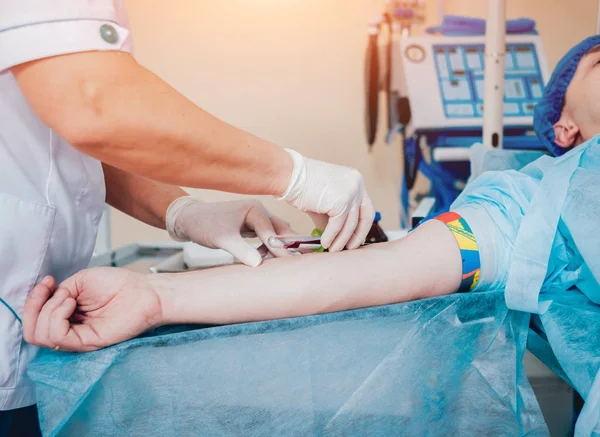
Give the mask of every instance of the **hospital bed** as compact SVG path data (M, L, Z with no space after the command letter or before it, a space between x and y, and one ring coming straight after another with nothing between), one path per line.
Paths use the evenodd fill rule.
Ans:
M29 372L37 384L42 427L48 436L119 435L126 430L131 435L333 435L548 435L547 423L553 435L567 435L572 425L572 384L552 350L540 321L506 308L502 291L447 296L409 303L293 319L225 326L181 326L161 328L136 339L89 354L71 354L44 350ZM181 244L135 244L95 258L92 265L111 265L145 272L183 269ZM526 347L570 385L561 382L525 351ZM404 231L388 232L390 239L401 238Z
M575 397L573 387L586 396L592 394L593 377L600 364L593 351L600 350L600 336L590 336L600 325L600 308L577 295L560 294L543 317L507 310L503 290L478 293L459 294L394 305L291 319L226 326L177 326L157 329L139 338L94 353L72 355L44 349L28 373L37 383L41 424L47 436L112 435L172 435L247 436L278 435L319 436L360 435L393 436L490 435L569 436L581 407L581 398ZM138 271L170 272L188 270L183 260L184 244L134 244L93 258L91 266L123 267ZM483 155L479 160L483 169L521 166L534 157L527 152L482 149ZM406 230L387 231L390 240L404 237ZM579 347L583 339L588 347Z
M573 402L573 392L567 384L562 382L547 370L546 365L559 375L564 378L564 373L555 357L542 329L532 321L529 331L527 346L545 365L543 365L529 354L524 357L525 369L543 412L553 435L567 435L572 426ZM179 243L161 244L148 243L131 245L94 258L91 266L110 266L123 267L142 272L169 272L184 271L188 269L183 260L183 245ZM343 348L356 348L349 334L358 329L363 330L375 329L371 324L376 325L379 339L385 336L398 337L398 332L394 335L394 331L402 331L401 324L406 323L404 329L408 330L412 325L405 319L396 322L396 326L389 327L381 324L391 320L383 316L379 321L371 319L377 317L388 311L416 317L423 312L423 306L416 304L403 304L374 310L362 310L346 313L358 319L348 324L342 332L335 327L341 322L337 319L339 315L327 316L317 316L307 319L314 323L319 324L321 330L331 336L332 341L344 343ZM398 422L402 423L404 427L408 426L406 416L399 415L397 410L389 411L387 415L379 411L380 415L363 413L358 414L358 418L353 416L353 421L357 421L364 430L378 431L386 435L395 435L392 431L395 427L400 426ZM457 297L433 299L440 308L431 319L434 325L437 318L440 318L448 306L447 300L452 301L454 305L465 305L455 313L456 318L467 317L474 318L464 326L493 325L503 318L494 313L494 317L490 317L489 311L483 311L476 317L467 314L468 301L456 301ZM267 399L259 399L260 406L254 405L257 400L243 399L247 395L241 387L238 399L237 394L232 404L221 405L225 411L236 411L241 421L251 421L255 411L268 411L275 406L264 405ZM232 327L221 327L203 328L209 330L212 336L226 335L227 339L231 335L241 342L236 344L236 348L240 348L245 351L256 343L255 334L246 332L243 324L232 334ZM286 343L288 350L301 349L304 341L311 342L310 335L303 339L296 334L286 335L279 333L274 345L267 341L268 346L279 350L282 343ZM288 399L281 399L281 406L286 412L276 409L277 413L282 415L279 420L287 421L289 427L296 427L295 415L301 407ZM56 435L77 435L87 428L78 417L81 413L81 407L77 407L73 413L74 417L65 422L66 428L58 427L65 432ZM424 346L412 351L413 359L427 364L433 368L442 357L431 357L431 350ZM78 395L84 396L83 400L76 398L84 405L103 411L103 408L108 408L106 398L96 399L87 389ZM347 390L352 379L352 369L346 369L337 367L338 376L336 390ZM271 352L264 352L274 367L269 370L269 376L275 376L284 367L283 363L290 359L289 354L279 359L282 363L278 364L278 358L271 356ZM75 359L71 362L67 361L70 367L66 367L64 371L78 369L74 373L79 374L82 370L89 371L89 363L87 359ZM287 322L266 322L262 324L249 324L262 332L276 331L282 323L294 323L289 321ZM286 381L280 373L281 380L271 388L270 396L276 396L276 392L287 393L290 389ZM484 390L477 398L483 405L497 394L495 391L491 393ZM392 240L403 237L407 232L399 230L397 231L387 231L388 237ZM44 383L44 387L47 389L57 382L47 381L48 375L42 372L38 375ZM93 382L92 386L104 386L112 384L104 376ZM374 356L386 355L379 349L382 345L371 347L370 353ZM494 297L494 305L498 308L503 306L501 293ZM460 353L453 352L454 356L446 355L445 359L461 362ZM434 399L423 398L419 402L427 402L429 408L436 407ZM200 342L207 340L202 338L202 329L190 331L200 337L194 340ZM380 380L378 384L372 383L372 390L376 392L381 389L381 385L388 385ZM213 355L213 359L224 360L230 352L223 351L221 357ZM112 362L106 358L106 353L99 354L102 358L101 362L107 365ZM509 375L512 370L513 376L517 381L517 368L509 366ZM128 347L122 348L116 347L120 354L130 353ZM198 260L196 264L210 265L210 259ZM436 387L440 393L450 389L446 386L442 385ZM224 429L217 426L213 429L214 435L218 435ZM507 365L505 361L499 360L497 364L499 370ZM49 394L53 399L53 406L56 401L56 393L50 389ZM242 414L238 410L240 402L245 403L242 408L247 412ZM319 410L323 417L328 417L327 408ZM482 307L489 309L489 296L482 300L487 304ZM347 424L342 426L345 431L353 430L358 428L348 428ZM204 392L204 383L199 383L198 389ZM463 383L462 389L469 391L468 383ZM413 432L421 431L420 426L414 425ZM403 349L405 353L411 350L411 346L407 345ZM325 391L323 387L316 388L312 386L311 390ZM201 357L197 357L196 363L201 367ZM257 372L257 370L252 370L253 363L246 370ZM375 405L368 405L376 411L379 407ZM329 348L330 352L334 358L337 354ZM493 343L500 340L492 335ZM390 373L399 375L401 371L397 370ZM110 351L107 356L112 357L114 351ZM91 413L84 409L87 418ZM462 365L469 367L473 363L466 363ZM216 378L223 378L224 376L212 375ZM207 257L211 256L211 251L207 251ZM391 379L390 374L386 373L386 378ZM351 353L347 349L343 355ZM182 382L174 380L174 385ZM41 405L42 413L44 409L43 401ZM355 339L361 336L355 333ZM322 368L322 372L327 372L326 368ZM439 370L440 376L445 371ZM517 353L516 348L510 352ZM260 356L261 352L253 352ZM398 401L406 398L401 396ZM490 383L485 381L485 387ZM503 388L497 386L497 391ZM133 358L121 359L126 361ZM535 417L530 411L528 414ZM202 346L197 347L202 351ZM471 390L477 390L474 386ZM219 394L213 394L218 398ZM331 404L330 409L335 408ZM417 435L408 433L405 435ZM448 339L453 337L449 334ZM476 302L480 303L478 297ZM314 346L316 350L319 346ZM365 359L369 361L373 358ZM367 384L367 380L362 383ZM320 396L325 396L322 392ZM389 344L385 347L390 348ZM523 349L520 353L524 353ZM92 396L91 400L88 396ZM299 435L303 435L298 431Z

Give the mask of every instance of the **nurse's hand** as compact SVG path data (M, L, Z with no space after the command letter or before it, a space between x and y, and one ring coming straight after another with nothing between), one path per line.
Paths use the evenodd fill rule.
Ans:
M23 333L26 341L37 346L67 351L92 351L130 339L159 324L162 317L160 300L155 291L149 287L144 275L118 268L94 268L79 272L56 287L54 279L48 276L31 291L25 304L23 320Z
M290 254L286 249L279 249L268 246L268 239L272 236L278 234L294 234L287 223L282 220L272 216L261 203L255 200L247 200L211 203L204 203L192 197L182 197L173 202L167 212L166 222L169 233L173 239L180 241L192 241L206 247L226 250L241 262L249 266L255 267L261 264L262 258L270 251L275 257L286 256ZM257 237L264 243L258 250L251 246L245 238Z
M321 240L321 245L330 251L339 251L343 249L354 249L363 244L372 225L375 213L371 200L366 191L362 175L355 169L350 168L305 158L293 150L286 149L292 157L294 162L294 168L288 188L281 198L297 208L310 214L317 227L324 230Z

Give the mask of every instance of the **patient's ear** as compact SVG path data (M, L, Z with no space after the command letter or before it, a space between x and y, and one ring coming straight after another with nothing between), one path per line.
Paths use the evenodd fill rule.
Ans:
M555 133L555 143L559 146L563 148L569 148L575 145L576 140L579 134L579 129L571 119L563 113L560 118L558 122L554 124L553 128Z

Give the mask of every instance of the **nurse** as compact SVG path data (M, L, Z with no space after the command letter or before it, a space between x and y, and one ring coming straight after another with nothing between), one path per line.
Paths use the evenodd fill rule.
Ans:
M296 152L255 137L204 112L133 59L130 31L122 1L38 0L7 0L2 3L0 18L0 279L0 437L38 434L34 388L24 372L37 349L23 341L21 320L27 295L36 283L51 273L59 282L87 266L93 251L97 229L105 201L124 212L154 226L167 229L172 237L227 250L246 264L257 266L262 256L242 239L242 231L253 231L264 242L274 233L288 231L285 223L273 217L257 202L248 201L207 204L187 197L178 186L204 188L254 195L273 195L308 213L326 229L321 242L332 251L357 248L365 239L375 215L361 176L356 170L305 158Z

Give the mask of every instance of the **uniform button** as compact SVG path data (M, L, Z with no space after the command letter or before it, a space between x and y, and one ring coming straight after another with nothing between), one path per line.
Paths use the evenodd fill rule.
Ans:
M118 42L119 38L119 36L116 30L113 26L108 24L105 24L100 27L100 32L102 39L106 41L107 43L114 44Z

